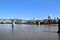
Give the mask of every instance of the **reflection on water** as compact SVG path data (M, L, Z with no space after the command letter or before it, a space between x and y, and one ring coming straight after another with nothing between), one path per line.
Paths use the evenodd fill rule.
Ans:
M58 26L45 25L39 25L41 26L37 25L30 25L20 24L16 24L16 26L12 26L11 24L0 24L0 40L60 40L60 34L56 33L58 30Z
M12 36L14 33L14 26L12 26Z

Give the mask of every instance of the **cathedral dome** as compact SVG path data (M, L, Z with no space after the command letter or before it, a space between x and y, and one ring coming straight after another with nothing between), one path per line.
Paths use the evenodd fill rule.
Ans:
M52 15L50 15L49 14L48 19L52 19Z

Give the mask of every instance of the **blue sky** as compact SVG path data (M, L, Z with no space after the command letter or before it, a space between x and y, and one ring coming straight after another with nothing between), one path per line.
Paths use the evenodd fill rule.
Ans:
M41 17L47 18L50 13L53 17L60 17L60 0L0 0L0 18L17 18L26 19L30 19L35 17L36 18L43 18Z

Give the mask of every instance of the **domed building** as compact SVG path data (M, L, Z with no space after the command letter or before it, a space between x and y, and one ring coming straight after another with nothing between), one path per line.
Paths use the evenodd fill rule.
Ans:
M49 15L48 18L48 23L51 24L53 23L53 20L52 15Z
M52 15L49 15L48 18L49 20L52 19Z

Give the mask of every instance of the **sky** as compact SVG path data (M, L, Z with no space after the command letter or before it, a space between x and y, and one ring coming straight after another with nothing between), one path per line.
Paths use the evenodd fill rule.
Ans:
M49 16L47 15L52 15L54 17L60 17L60 0L0 0L0 18L14 18L25 19L38 18L38 19L43 18L47 18Z

